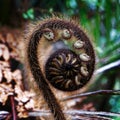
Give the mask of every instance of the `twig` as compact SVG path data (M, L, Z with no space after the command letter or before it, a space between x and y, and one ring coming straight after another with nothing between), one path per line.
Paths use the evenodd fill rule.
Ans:
M120 66L120 60L113 62L98 69L94 72L94 76L95 75L99 74L105 71L113 68L118 66L119 68Z
M73 115L77 115L79 119L80 116L85 116L85 118L90 118L90 117L93 118L102 118L102 120L112 120L110 118L106 117L103 116L116 116L116 114L116 113L102 112L87 111L83 111L79 110L81 111L74 110L70 110L68 111L64 111L65 114L68 114L73 116ZM30 117L47 116L51 115L51 112L47 110L45 111L40 110L38 111L29 112L28 114ZM0 111L0 119L2 119L6 118L9 114L9 112L5 111ZM117 114L117 116L119 116L120 118L120 114ZM95 116L95 115L99 115L100 116ZM74 119L75 117L72 118ZM88 115L89 117L87 117Z
M36 110L38 111L33 111L28 113L29 116L32 117L43 116L47 116L51 115L51 112L48 110L41 111L43 110Z
M72 117L72 120L84 120L82 119L86 120L90 120L91 117L93 119L98 118L97 120L113 120L111 118L100 116L88 116L88 115L83 117L83 115L81 116L77 115L77 116Z
M10 99L12 110L12 112L13 120L17 120L17 115L16 111L15 106L14 96L12 95L10 95Z
M100 111L102 112L90 111L75 110L74 110L68 110L63 112L66 114L74 116L77 115L89 116L91 116L96 117L94 116L103 117L120 117L120 113L106 112L104 112ZM41 111L33 111L28 113L28 115L32 117L43 116L47 116L51 114L50 111L46 110L48 111L43 111L39 110Z
M101 116L105 116L108 117L106 116L112 117L117 116L115 117L120 117L120 113L106 112L98 111L100 112L96 111L89 111L75 110L69 110L65 112L66 114L75 115L90 115L95 116L96 115Z
M88 92L75 95L69 96L70 97L66 97L60 100L63 101L64 101L73 99L81 97L89 96L96 95L107 95L105 94L109 95L107 94L112 95L120 95L120 90L97 90L99 91Z
M5 111L0 111L0 120L3 119L5 119L9 114L9 112Z
M97 119L98 120L112 120L112 119L108 117L98 116L87 116L89 117L84 117L84 120L90 120L90 118L94 119L95 120L96 117ZM76 120L76 119L75 118L75 120ZM83 119L82 118L82 120L83 120Z

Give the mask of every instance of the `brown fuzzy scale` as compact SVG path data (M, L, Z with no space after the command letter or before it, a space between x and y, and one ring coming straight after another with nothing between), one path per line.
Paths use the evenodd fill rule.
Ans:
M89 39L80 27L72 22L64 20L59 19L55 18L57 19L44 20L46 21L41 23L43 24L39 24L34 31L31 36L28 45L27 53L28 55L28 60L30 68L34 78L43 94L44 98L48 104L48 105L52 112L55 120L66 120L60 106L57 101L57 100L54 95L50 88L44 75L46 74L44 73L42 73L41 67L38 60L38 54L39 54L37 50L38 49L38 45L40 41L42 36L44 33L44 29L46 29L47 28L52 30L57 29L61 30L64 29L72 30L72 34L78 39L80 39L85 42L85 44L84 48L88 56L90 56L91 60L88 62L86 62L86 66L88 69L89 73L90 74L86 77L83 76L80 82L82 82L84 86L88 81L89 81L92 75L94 70L95 58L94 51Z

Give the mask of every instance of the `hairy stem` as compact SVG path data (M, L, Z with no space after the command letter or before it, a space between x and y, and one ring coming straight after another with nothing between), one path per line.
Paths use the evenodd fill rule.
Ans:
M37 31L38 32L34 34L30 40L28 48L28 59L31 70L32 73L34 78L38 85L38 86L42 93L44 98L48 105L53 115L55 120L66 120L60 106L57 101L57 100L54 95L44 77L41 71L41 69L38 62L37 55L37 48L39 41L39 37L42 35Z

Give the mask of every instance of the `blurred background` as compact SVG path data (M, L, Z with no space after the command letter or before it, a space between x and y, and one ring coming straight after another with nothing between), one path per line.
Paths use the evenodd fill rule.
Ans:
M109 65L107 69L101 71L101 72L97 71L94 77L94 81L90 86L88 90L89 91L91 91L103 89L116 90L120 90L120 0L0 0L0 31L7 31L7 29L11 30L14 29L18 29L24 28L25 24L26 24L30 21L35 21L42 17L50 16L53 14L60 16L58 15L63 15L68 16L73 19L77 19L81 25L87 32L93 41L94 46L96 53L96 70L100 69L98 68L103 68L107 65ZM84 103L89 101L94 103L94 106L96 110L104 111L119 112L120 114L120 95L99 95L97 96L88 97L84 102ZM120 118L115 117L114 119L116 120L120 120ZM113 64L117 62L119 64Z

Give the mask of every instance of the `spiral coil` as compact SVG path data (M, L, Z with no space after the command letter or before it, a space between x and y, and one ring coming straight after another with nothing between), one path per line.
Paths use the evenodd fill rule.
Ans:
M92 75L94 70L95 60L95 56L93 47L90 40L78 24L77 25L74 21L62 19L56 17L56 18L45 19L36 25L33 30L32 33L29 38L28 51L27 50L28 55L28 59L31 71L33 75L33 76L42 92L44 97L48 104L48 105L56 120L65 120L65 118L58 103L51 90L49 86L49 85L54 87L59 90L64 91L72 91L77 90L81 88L88 83Z
M63 91L73 91L78 89L84 86L90 79L93 73L94 67L95 58L94 56L94 52L93 48L89 39L83 31L81 31L80 27L75 25L76 24L66 21L59 20L55 20L53 21L49 21L43 31L44 31L43 35L44 37L44 41L46 41L51 42L47 44L51 44L54 48L56 46L49 58L47 60L45 67L45 75L47 79L50 83L52 85L56 88ZM60 48L59 49L59 45L64 46ZM58 42L58 45L55 44Z

